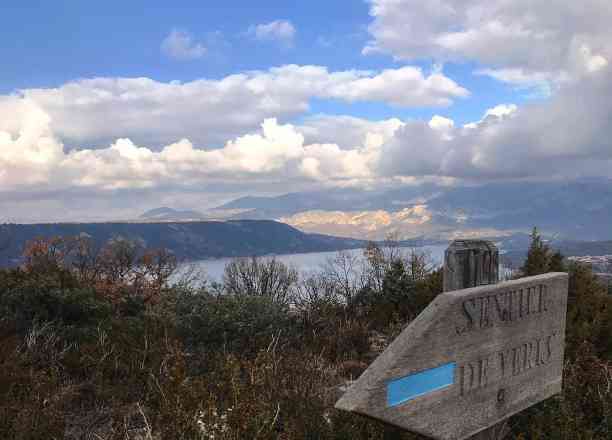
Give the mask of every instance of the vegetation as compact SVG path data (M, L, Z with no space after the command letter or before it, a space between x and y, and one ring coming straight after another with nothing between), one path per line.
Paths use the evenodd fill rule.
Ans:
M401 433L381 423L332 409L347 381L358 376L385 347L442 289L442 274L419 252L405 253L391 243L382 247L370 243L361 258L341 251L318 272L304 277L275 259L243 258L229 264L222 284L198 283L197 289L187 282L168 283L177 263L172 254L119 239L98 248L85 237L32 240L26 247L21 268L0 270L0 439L418 439L416 435ZM510 438L535 439L609 439L612 410L612 302L587 267L573 265L565 269L563 258L546 248L535 230L532 247L524 267L525 275L560 270L570 271L570 284L564 393L510 419Z
M532 230L530 247L525 261L523 265L520 269L520 276L531 276L551 272L562 272L566 271L563 260L565 259L559 250L553 253L548 245L544 243L536 227Z
M522 276L536 275L554 271L565 271L569 273L569 284L563 393L523 412L511 419L513 434L520 439L612 439L612 329L612 298L608 294L606 287L601 284L594 275L590 267L573 263L566 267L563 256L558 252L553 252L543 241L534 227L529 252L522 269Z

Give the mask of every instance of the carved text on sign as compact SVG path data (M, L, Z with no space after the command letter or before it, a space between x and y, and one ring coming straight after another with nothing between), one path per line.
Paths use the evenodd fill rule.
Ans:
M548 312L547 297L548 293L546 284L541 284L513 290L509 290L468 299L462 302L462 313L465 319L465 323L456 327L457 334L483 329L506 323L518 321Z
M459 392L462 396L472 391L496 384L505 379L518 376L534 368L546 366L553 356L554 349L559 349L559 341L556 340L557 334L553 333L544 337L538 337L510 348L489 353L473 361L466 362L458 367L457 372L458 376Z

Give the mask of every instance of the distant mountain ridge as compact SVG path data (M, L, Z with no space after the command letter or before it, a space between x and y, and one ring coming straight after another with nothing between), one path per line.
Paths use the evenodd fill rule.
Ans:
M338 234L346 236L380 239L386 232L395 231L403 238L422 236L434 239L451 238L458 235L498 235L527 232L535 225L548 234L576 240L612 240L612 180L603 178L571 181L513 182L493 183L475 186L445 186L430 184L405 186L386 190L370 191L346 188L300 193L291 193L275 197L244 197L221 206L218 210L231 209L240 211L229 218L279 219L306 231ZM418 208L427 212L427 221L407 222L397 213ZM372 219L366 227L355 217Z
M145 221L174 221L203 220L206 218L204 214L198 211L192 210L178 210L166 207L161 207L146 211L146 212L139 216L139 219Z
M210 221L188 222L136 223L69 223L47 224L0 224L0 266L11 266L19 264L21 255L26 242L37 237L72 236L87 234L99 247L113 238L123 238L137 241L145 247L170 249L180 260L194 260L211 258L328 251L361 247L365 245L366 241L315 234L308 234L282 223L266 220L237 220L224 222Z

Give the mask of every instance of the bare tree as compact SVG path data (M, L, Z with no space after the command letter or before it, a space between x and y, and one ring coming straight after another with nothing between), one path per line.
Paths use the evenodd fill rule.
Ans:
M434 265L431 259L431 255L425 251L420 251L415 248L411 248L404 260L408 274L412 281L418 281L423 279L434 270Z
M339 295L349 304L359 289L361 283L360 282L362 278L359 270L359 263L360 259L358 255L345 250L341 250L336 253L335 257L329 258L323 266L323 274L334 286Z
M383 286L383 281L388 267L388 263L383 250L379 245L374 242L369 242L364 250L364 257L362 273L364 278L363 284L376 291L381 291Z
M256 257L249 258L240 258L232 260L225 268L223 279L225 289L228 293L236 295L249 295L270 297L276 302L287 304L289 302L292 291L298 280L298 273L296 269L288 266L274 258L268 258L264 259Z
M116 238L109 241L101 250L99 263L104 279L111 282L132 283L136 275L134 270L138 264L138 260L141 250L137 243L131 240L120 238Z
M295 305L299 308L307 308L311 305L321 303L339 303L340 299L338 296L338 292L334 283L322 273L315 273L304 278L297 286L297 291L294 300Z
M363 270L362 271L364 280L362 284L375 291L381 292L383 288L383 283L386 276L394 264L400 262L404 268L410 280L415 281L422 280L427 275L433 271L435 267L429 253L418 249L414 247L406 248L400 246L400 242L396 234L389 234L382 243L370 242L364 250Z
M161 293L163 288L167 286L167 282L177 267L177 260L175 255L166 249L160 248L158 249L147 249L139 259L136 270L137 275L136 278L140 287L146 294L145 301L149 301L158 297Z
M62 266L67 252L66 240L61 237L52 237L48 238L42 237L38 237L30 240L25 244L23 252L24 266L26 270L37 272L46 272L54 270Z
M101 256L101 249L90 236L86 234L82 234L68 239L68 252L66 264L69 263L72 269L76 274L80 281L85 283L90 284L99 279L101 270L100 258Z

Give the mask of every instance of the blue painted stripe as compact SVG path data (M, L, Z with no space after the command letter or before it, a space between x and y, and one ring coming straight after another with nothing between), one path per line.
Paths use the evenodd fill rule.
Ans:
M426 370L397 379L391 380L387 386L387 403L390 407L399 405L415 398L446 387L454 384L454 375L456 363L452 362L438 367Z

